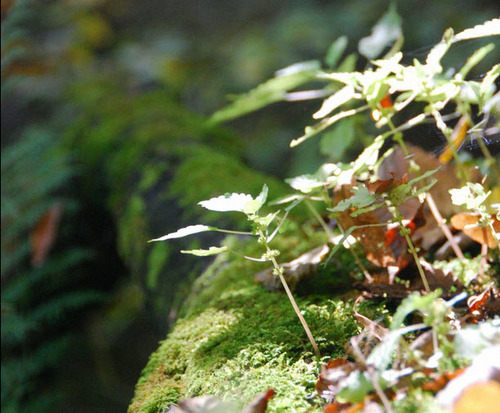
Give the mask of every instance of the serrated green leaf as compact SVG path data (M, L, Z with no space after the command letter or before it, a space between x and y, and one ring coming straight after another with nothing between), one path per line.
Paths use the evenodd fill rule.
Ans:
M368 206L374 203L377 199L374 195L370 194L366 186L360 186L350 198L342 200L331 210L334 212L342 212L352 207L357 208L363 208Z
M210 247L207 251L207 249L183 250L181 250L181 253L186 254L190 254L201 257L215 255L228 251L228 247L226 246L222 246L224 247Z
M485 22L479 25L474 26L473 28L467 29L459 33L454 36L454 42L472 39L476 38L485 37L496 35L500 35L500 18L496 18Z
M251 195L242 193L227 193L223 195L209 199L209 200L199 202L198 204L203 207L210 210L220 212L226 212L231 211L242 212L248 215L250 214L254 214L260 209L267 199L268 189L267 185L264 185L260 194L254 199Z
M326 99L324 101L321 107L317 112L313 114L313 119L319 119L323 118L328 115L336 109L347 102L355 97L355 91L353 87L349 85L347 85Z

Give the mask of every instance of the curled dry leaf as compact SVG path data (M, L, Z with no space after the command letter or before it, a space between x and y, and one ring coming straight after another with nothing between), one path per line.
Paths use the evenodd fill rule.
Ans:
M488 289L479 294L471 296L467 301L467 303L469 314L467 321L476 323L480 321L500 315L500 293L495 288L488 288Z
M345 358L339 357L328 362L327 365L322 366L322 371L319 375L316 385L316 390L320 396L331 402L336 394L346 386L349 375L351 372L358 368L356 363L348 361Z
M468 237L481 244L486 244L490 248L494 248L498 246L498 237L500 233L500 221L495 217L491 217L492 221L492 225L495 232L494 234L490 228L478 225L480 218L479 214L463 212L458 214L453 215L450 220L452 226L458 230L462 230Z
M256 397L247 407L243 409L241 413L263 413L266 411L268 402L275 394L275 391L272 389L268 389L268 390Z
M323 245L303 254L296 259L290 262L280 265L284 270L283 275L289 287L293 291L299 281L310 278L315 274L317 267L322 260L328 253L330 249L329 249L328 245ZM283 288L280 279L273 272L273 267L259 272L254 275L254 280L261 283L270 291L281 291Z

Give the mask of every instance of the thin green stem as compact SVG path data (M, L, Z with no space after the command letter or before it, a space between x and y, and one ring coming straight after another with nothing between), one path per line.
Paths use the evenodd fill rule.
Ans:
M275 258L269 245L265 242L266 251L276 271L295 312L299 319L312 345L316 355L319 358L321 358L321 354L308 325L301 312L283 275L282 269L279 265ZM262 237L260 238L265 240L265 236L263 231L259 230L259 235Z

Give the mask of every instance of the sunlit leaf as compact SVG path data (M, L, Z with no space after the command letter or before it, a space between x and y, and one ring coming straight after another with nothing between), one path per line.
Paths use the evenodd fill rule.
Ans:
M494 45L491 43L475 51L472 56L469 57L466 63L462 68L459 73L459 74L463 80L467 75L471 69L484 59L485 56L494 49Z
M384 142L384 138L380 135L374 139L372 144L366 148L364 150L358 157L355 161L352 167L353 171L357 171L366 166L373 166L377 160L379 151L382 146Z
M222 246L224 247L210 247L207 251L207 249L183 250L180 252L186 254L190 254L201 257L215 255L228 251L228 247L226 246Z
M473 210L477 210L483 204L486 199L490 194L490 192L486 193L482 185L478 183L472 183L468 182L466 186L458 189L450 189L451 199L453 204L458 205L465 205L469 209Z
M311 61L293 65L277 72L275 77L260 85L246 94L237 97L233 103L215 113L211 118L211 123L219 123L227 121L259 109L271 103L284 100L287 92L299 86L312 80L317 74L320 68L319 62L315 61Z
M370 36L361 39L358 46L359 53L369 59L374 59L380 55L385 48L402 36L401 19L396 10L395 4L391 3L389 10L383 15L373 28Z
M403 323L406 317L411 313L417 310L424 312L429 311L430 307L433 303L433 302L439 298L441 294L441 290L437 290L423 296L417 293L413 293L403 300L397 309L392 321L391 328L393 330L399 329Z
M493 35L500 35L500 18L496 18L475 26L473 28L467 29L455 35L454 40L457 41L467 40L476 38L492 36Z
M150 240L149 242L164 241L170 239L181 238L190 235L203 232L210 231L217 231L218 229L214 227L203 225L192 225L180 229L175 232L166 235L155 239Z
M323 118L345 103L354 98L355 94L355 91L353 87L348 84L341 89L325 100L324 101L321 107L317 112L313 114L313 119L319 119Z
M343 200L338 203L332 210L334 212L341 212L346 210L350 208L363 208L372 204L378 199L369 192L367 186L360 186L352 197Z

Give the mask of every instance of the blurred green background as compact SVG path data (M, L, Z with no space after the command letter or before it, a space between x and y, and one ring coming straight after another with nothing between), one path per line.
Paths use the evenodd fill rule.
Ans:
M244 1L102 0L2 0L2 172L2 241L1 245L2 319L2 408L9 412L125 412L146 359L167 334L191 281L207 262L187 259L177 253L183 242L153 246L146 241L193 222L201 216L194 206L200 200L228 191L257 193L266 181L274 197L286 192L282 178L315 171L324 159L313 141L290 151L289 141L301 135L319 102L280 103L222 126L207 126L206 118L228 102L228 95L242 93L273 76L276 70L294 63L314 59L322 60L331 43L341 35L349 37L348 52L356 52L358 39L370 34L371 28L389 6L388 0L315 1L251 0ZM438 41L449 26L459 31L500 15L497 1L395 1L403 22L405 48L415 56ZM209 214L203 217L205 223L217 219ZM490 59L498 62L498 49Z

